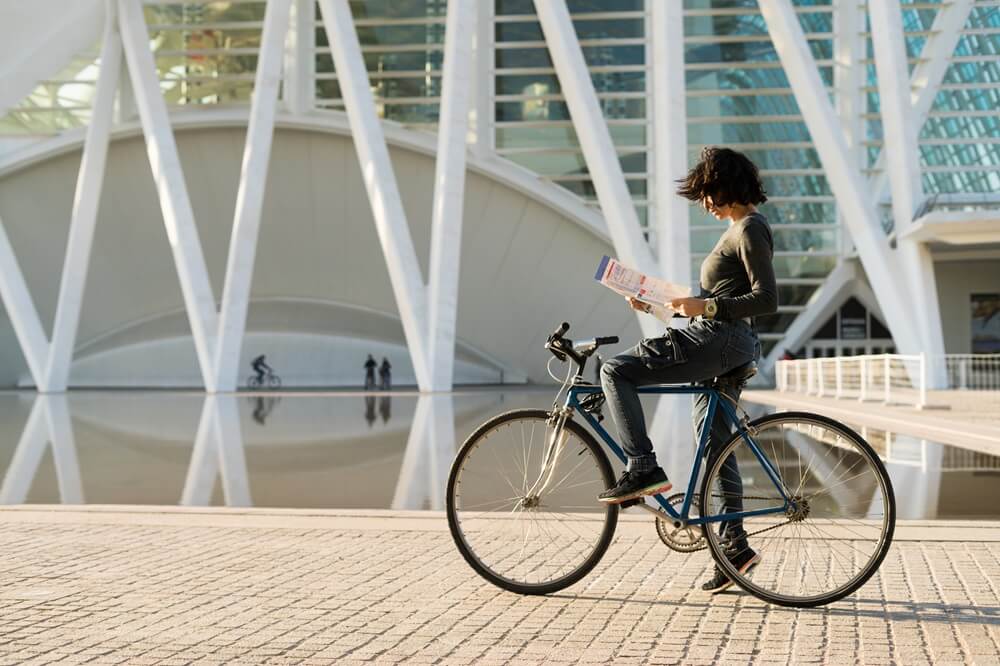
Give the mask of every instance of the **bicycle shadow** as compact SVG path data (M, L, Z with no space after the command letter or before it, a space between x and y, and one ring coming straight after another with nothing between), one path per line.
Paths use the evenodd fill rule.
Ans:
M891 621L914 621L950 624L972 624L992 626L1000 626L1000 606L977 606L966 604L950 604L942 602L918 602L901 600L853 599L849 598L845 601L837 602L828 606L813 608L792 608L780 606L766 605L767 613L779 613L876 618ZM557 599L603 601L630 604L628 603L709 609L716 606L709 601L685 600L649 600L619 597L563 594L558 593L546 595ZM849 603L884 606L903 606L907 609L886 608L882 610L862 608L848 608L837 605ZM723 592L720 596L734 597L745 593L739 591Z

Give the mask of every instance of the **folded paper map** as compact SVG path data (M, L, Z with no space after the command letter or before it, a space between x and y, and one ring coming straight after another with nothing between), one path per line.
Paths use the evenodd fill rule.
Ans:
M690 296L690 288L646 275L634 269L624 266L615 259L603 255L594 278L605 286L626 297L634 298L653 306L650 313L660 319L669 319L673 313L664 305L674 299Z

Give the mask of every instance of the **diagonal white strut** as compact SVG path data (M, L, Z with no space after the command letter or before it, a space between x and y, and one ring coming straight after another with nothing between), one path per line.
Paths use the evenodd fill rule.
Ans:
M283 48L290 20L290 0L271 0L267 3L238 191L219 321L218 340L214 366L217 390L232 391L236 389L258 238L272 143L275 117L282 72Z
M535 0L535 6L549 52L581 146L613 244L621 260L645 273L657 274L656 262L641 232L638 216L627 187L620 161L602 112L599 100L568 10L564 0ZM650 316L639 316L639 322L645 335L654 335L662 329L662 325Z
M382 247L395 297L420 390L427 390L431 385L426 343L426 292L385 140L376 111L367 71L347 0L319 0L322 15L363 178L371 205L377 233Z
M844 211L844 219L856 244L860 259L878 297L880 306L899 349L904 353L918 353L921 349L921 336L914 329L912 318L912 299L903 286L896 259L890 249L868 191L857 167L851 163L845 138L826 92L797 16L789 0L760 0L759 6L803 117L823 165L838 204Z
M443 64L442 87L438 132L438 144L434 188L428 298L430 390L451 390L453 382L464 191L466 164L466 139L473 58L471 35L476 27L476 0L451 0L448 5Z
M44 375L35 379L38 390L45 392L63 392L67 386L79 322L104 176L114 110L114 99L120 75L122 56L121 38L118 30L114 3L109 3L100 61L100 66L90 123L87 130L76 187L74 202L52 334L52 339Z
M140 3L135 0L119 0L118 7L122 40L141 122L168 238L173 254L195 346L206 389L212 393L217 389L213 369L218 315L212 290L176 145L149 45L150 41Z

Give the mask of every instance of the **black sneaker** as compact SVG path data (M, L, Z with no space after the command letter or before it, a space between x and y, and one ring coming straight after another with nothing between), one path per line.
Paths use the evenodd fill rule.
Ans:
M598 497L599 501L611 504L618 504L636 498L668 491L673 487L662 468L656 467L644 473L634 473L627 470L623 473L616 486L601 493Z
M760 555L747 546L734 556L730 557L730 561L737 569L742 574L746 574L759 564L761 560ZM702 590L715 594L722 592L732 586L733 582L723 570L716 564L713 577L708 581L702 585Z

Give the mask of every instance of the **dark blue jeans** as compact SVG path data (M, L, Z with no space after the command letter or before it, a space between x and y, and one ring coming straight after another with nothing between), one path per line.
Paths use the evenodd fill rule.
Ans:
M644 339L635 347L606 361L601 367L601 381L607 400L607 406L619 431L619 441L629 458L629 469L641 471L654 467L656 462L652 444L648 437L637 387L658 384L678 384L710 382L713 378L760 357L760 341L748 323L695 319L685 329L670 329L664 336ZM730 456L723 466L721 475L725 493L724 509L728 512L742 511L742 484L735 456ZM713 456L731 437L733 431L720 410L716 410L709 436L709 465L714 460ZM697 395L694 402L693 417L695 433L700 433L707 415L708 395ZM733 537L741 536L743 532L741 520L719 526ZM739 400L740 388L733 388L726 391L735 400Z

